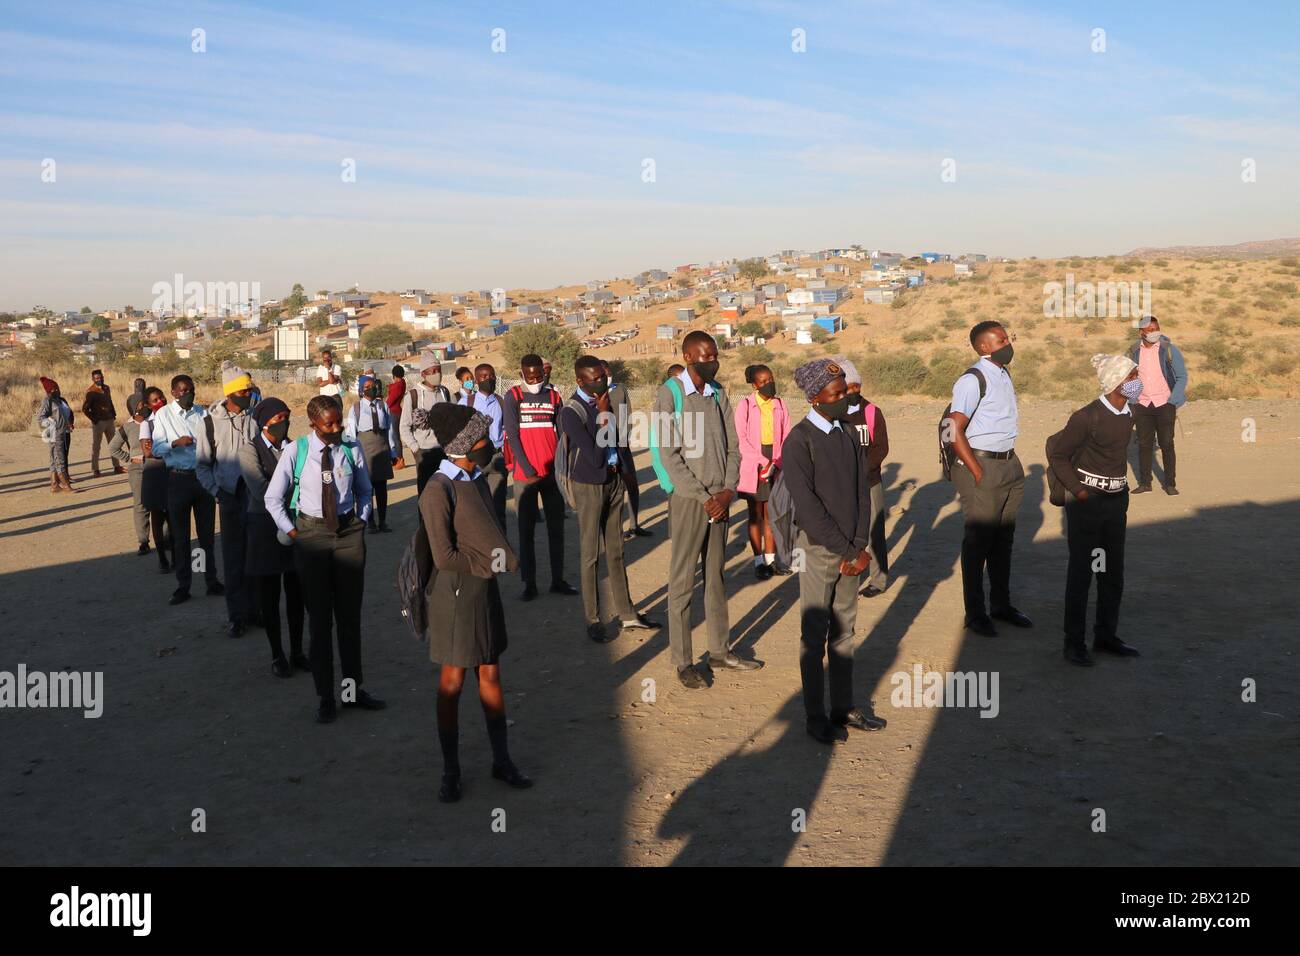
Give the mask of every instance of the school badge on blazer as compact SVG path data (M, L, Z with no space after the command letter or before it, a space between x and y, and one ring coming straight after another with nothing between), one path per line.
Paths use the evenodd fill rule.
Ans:
M332 484L334 481L334 475L332 471L327 470L323 470L321 476L323 484Z

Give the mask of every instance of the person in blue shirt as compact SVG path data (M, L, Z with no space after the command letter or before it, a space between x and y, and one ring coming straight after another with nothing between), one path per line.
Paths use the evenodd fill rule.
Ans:
M372 490L365 459L356 445L344 443L341 412L335 396L317 396L308 403L307 412L312 429L308 436L285 446L266 490L265 505L280 532L292 542L295 563L310 622L309 658L319 702L316 719L327 724L337 719L333 659L333 631L336 626L343 679L342 706L373 710L384 709L385 702L362 689L361 618L366 558L365 527L371 505ZM296 514L291 516L288 506L296 485ZM297 457L305 452L306 458L299 470Z
M375 499L375 507L369 519L369 529L373 532L392 532L386 521L388 498L387 484L394 477L394 467L400 454L400 442L397 422L388 410L385 400L381 397L379 379L369 375L362 375L360 388L361 398L348 412L344 439L359 444L364 455Z
M500 400L496 394L497 377L493 365L484 363L476 366L473 371L473 382L476 387L471 390L463 388L457 403L480 412L489 419L488 438L496 451L491 462L485 470L488 486L497 515L504 528L506 520L506 494L507 472L504 459L503 409Z
M1023 498L1025 472L1013 448L1018 434L1018 411L1014 386L1007 368L1015 352L1004 327L994 320L977 323L970 332L970 342L980 359L957 379L953 388L950 417L946 423L956 460L952 469L952 480L959 495L965 526L961 557L966 626L975 633L991 637L997 634L992 618L1023 628L1032 627L1030 619L1011 604L1010 589L1011 558L1017 514ZM984 593L984 567L988 566L990 614L986 609Z
M178 585L169 602L175 606L189 600L193 570L202 570L205 576L207 595L223 595L225 590L218 578L214 542L216 501L200 482L197 475L196 443L201 429L206 429L207 409L195 403L194 383L189 375L179 374L171 380L172 402L154 412L151 422L152 455L163 460L167 467L167 508L173 543L173 562ZM191 552L191 514L199 543L199 550Z

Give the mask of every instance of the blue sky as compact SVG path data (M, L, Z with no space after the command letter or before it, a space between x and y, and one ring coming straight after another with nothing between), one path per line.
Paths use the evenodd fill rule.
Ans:
M296 281L315 287L544 287L722 257L841 244L1041 256L1122 252L1137 245L1223 243L1300 234L1300 60L1297 4L1257 4L1236 13L1220 4L815 3L757 2L685 3L15 3L4 0L0 20L0 308L147 305L151 285L178 272L198 281L258 281L269 298ZM1240 181L1245 158L1256 162L1257 182ZM806 31L806 53L791 51L794 29ZM956 182L940 179L944 159L956 160ZM191 52L195 28L205 30L206 53ZM40 181L45 159L55 160L55 182ZM346 158L356 162L356 182L341 181ZM490 49L496 28L505 30L505 53ZM1096 28L1105 30L1105 53L1091 51ZM645 159L654 160L654 182L642 181Z

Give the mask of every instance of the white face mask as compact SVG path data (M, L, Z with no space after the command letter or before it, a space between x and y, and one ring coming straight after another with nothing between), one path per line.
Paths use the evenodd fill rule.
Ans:
M1155 332L1150 332L1144 333L1143 338L1149 344L1157 344L1161 338L1161 333L1157 331Z
M440 371L436 372L428 373L423 374L423 379L428 386L435 387L441 384L442 379L442 375Z
M539 394L545 383L532 383L524 382L522 385L523 389L528 392L535 395Z

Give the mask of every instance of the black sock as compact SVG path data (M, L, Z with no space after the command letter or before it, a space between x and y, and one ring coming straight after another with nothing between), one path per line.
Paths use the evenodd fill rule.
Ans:
M449 730L439 730L438 735L443 757L443 774L460 774L460 767L458 753L458 728Z
M504 716L486 717L487 732L493 754L493 764L499 766L508 766L510 762L507 741L507 722Z

